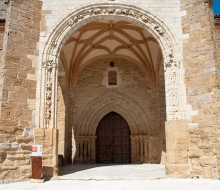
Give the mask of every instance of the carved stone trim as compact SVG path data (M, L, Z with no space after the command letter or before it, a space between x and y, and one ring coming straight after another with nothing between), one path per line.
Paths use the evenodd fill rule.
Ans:
M44 84L45 86L45 97L44 114L44 120L45 118L44 124L44 128L48 128L50 127L50 123L52 110L51 105L52 107L52 97L53 91L52 93L53 87L52 89L54 81L53 70L55 70L57 66L57 63L52 60L48 60L47 62L43 62L42 65L42 66L45 71L45 78L46 80Z
M155 16L145 12L145 11L131 6L127 6L119 4L102 4L94 6L88 7L84 9L79 9L76 13L71 15L66 18L64 22L59 25L61 25L56 35L52 38L52 40L49 44L48 53L47 51L46 56L55 55L59 56L57 44L64 44L63 39L64 35L71 35L67 32L74 32L72 27L87 19L94 17L101 16L115 16L119 17L120 16L135 19L135 22L138 22L142 23L144 27L156 35L154 35L160 43L158 44L164 44L164 52L167 53L163 55L169 57L166 62L166 69L174 69L179 67L179 63L173 55L172 43L173 42L170 38L167 32L168 29L161 26L161 22L155 18ZM46 59L50 59L47 56Z
M92 8L88 10L83 11L75 15L74 15L70 18L69 19L68 24L70 27L78 23L84 19L90 17L100 15L110 15L125 16L132 17L139 20L140 21L148 24L152 26L159 35L163 36L165 32L163 28L162 28L150 17L148 15L141 12L137 10L134 10L130 8L122 8L108 7L110 8L104 7L100 7L96 8Z

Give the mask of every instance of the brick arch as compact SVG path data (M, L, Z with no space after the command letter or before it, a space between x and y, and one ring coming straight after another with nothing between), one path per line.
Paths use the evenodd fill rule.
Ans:
M95 136L98 124L103 117L110 112L115 112L121 115L127 122L130 128L131 135L150 135L150 125L146 114L139 104L133 99L124 94L117 91L111 91L100 95L90 102L82 112L79 117L76 125L78 127L74 130L76 136Z

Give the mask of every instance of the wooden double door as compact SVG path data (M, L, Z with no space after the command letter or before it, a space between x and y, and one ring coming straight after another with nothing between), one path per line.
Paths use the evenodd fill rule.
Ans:
M114 112L110 112L110 113L103 117L103 118L99 123L97 129L96 136L97 134L96 149L96 162L99 163L130 163L131 161L131 148L130 131L129 127L127 123L123 117L118 114Z

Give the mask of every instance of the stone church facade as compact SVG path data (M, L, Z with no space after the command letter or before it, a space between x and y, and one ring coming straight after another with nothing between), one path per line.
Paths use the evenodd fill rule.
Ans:
M0 86L0 182L24 180L31 178L31 148L33 144L43 145L43 170L45 178L58 175L61 164L132 163L144 163L165 164L167 175L179 177L189 177L220 178L220 99L219 75L220 53L220 19L219 15L213 16L211 0L85 0L79 1L59 0L0 0L0 55L1 59Z

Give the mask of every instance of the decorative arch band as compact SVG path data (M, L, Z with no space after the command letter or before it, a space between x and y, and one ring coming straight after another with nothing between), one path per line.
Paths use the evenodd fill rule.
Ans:
M111 112L115 112L121 115L127 122L129 126L132 135L150 135L150 125L146 114L142 107L133 99L122 93L115 91L111 91L102 94L94 99L87 105L78 119L76 124L77 128L74 131L76 136L95 136L98 124L103 117L107 114Z
M91 4L80 8L70 14L59 23L50 36L46 46L45 45L44 53L43 62L54 62L57 64L61 48L72 34L81 27L86 24L95 21L106 19L106 20L115 19L124 19L146 30L153 36L160 46L162 51L165 62L165 69L174 69L179 67L179 61L178 57L174 56L177 51L177 44L172 34L167 26L153 14L142 9L134 6L124 4L120 4L114 3L115 4L107 3L100 4Z

